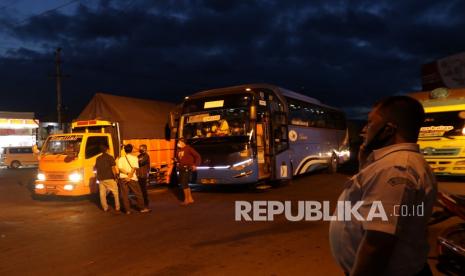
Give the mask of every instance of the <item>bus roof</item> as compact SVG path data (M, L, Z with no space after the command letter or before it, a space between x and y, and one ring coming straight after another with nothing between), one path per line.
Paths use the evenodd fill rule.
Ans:
M202 91L194 94L188 97L190 99L196 99L203 98L207 96L216 96L228 94L234 94L239 92L237 91L249 92L245 89L262 88L269 89L275 92L277 96L281 98L286 97L311 103L321 106L336 110L340 110L334 107L323 104L318 100L314 98L286 89L278 86L265 83L254 83L252 84L247 84L214 89Z
M461 110L465 109L465 88L458 88L454 89L444 88L438 88L431 91L424 91L407 94L421 102L424 107L426 112L437 112L444 111Z

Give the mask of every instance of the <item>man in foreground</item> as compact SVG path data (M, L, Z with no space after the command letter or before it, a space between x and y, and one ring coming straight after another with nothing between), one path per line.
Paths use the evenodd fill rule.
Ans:
M330 225L330 242L333 255L346 274L357 275L432 275L426 260L429 249L427 241L427 225L436 197L437 186L433 173L420 152L416 143L420 128L424 120L424 112L421 104L412 98L405 96L395 96L386 99L375 105L369 115L367 124L364 130L364 143L361 147L359 155L360 171L347 182L338 201L349 201L353 207L357 202L362 202L358 212L366 219L373 204L381 203L385 217L376 217L372 220L358 220L352 216L348 221L332 221ZM408 214L400 213L401 208L408 209Z

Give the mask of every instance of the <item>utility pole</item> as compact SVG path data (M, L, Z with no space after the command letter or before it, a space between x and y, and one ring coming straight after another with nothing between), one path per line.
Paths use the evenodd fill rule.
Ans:
M56 72L55 76L56 82L57 102L57 107L56 105L57 113L57 118L59 126L59 129L62 129L62 100L61 81L62 77L61 66L61 48L57 48L55 54L56 52L55 58L56 68Z

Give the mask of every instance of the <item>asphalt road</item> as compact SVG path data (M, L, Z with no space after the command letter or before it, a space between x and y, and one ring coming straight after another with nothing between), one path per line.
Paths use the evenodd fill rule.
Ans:
M134 213L129 215L102 212L96 202L85 198L70 200L58 199L36 200L31 197L30 187L35 173L34 169L0 170L0 275L185 275L342 275L341 271L332 258L328 243L328 222L287 222L282 216L272 222L235 222L234 210L235 200L277 200L281 201L314 200L335 202L348 175L319 173L298 178L288 185L257 192L244 188L196 188L194 194L195 204L187 207L180 206L174 192L165 188L151 189L150 194L152 212L147 214ZM431 243L440 231L456 221L452 219L430 228ZM444 184L460 190L462 183L452 181ZM433 245L430 255L433 266L436 253Z

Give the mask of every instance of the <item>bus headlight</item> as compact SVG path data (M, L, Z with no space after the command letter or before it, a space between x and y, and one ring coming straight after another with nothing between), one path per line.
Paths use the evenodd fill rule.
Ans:
M71 173L69 176L69 180L73 182L79 182L83 179L82 174L78 172L73 172L75 173Z
M45 188L44 184L36 184L35 187L37 189L44 189Z
M46 177L44 173L40 172L37 174L37 180L41 181L45 181L46 179Z
M74 189L74 186L70 184L66 184L65 186L64 184L64 190L68 190L69 191Z
M241 170L250 165L253 163L253 159L247 159L247 160L236 163L232 165L231 169L236 170Z

